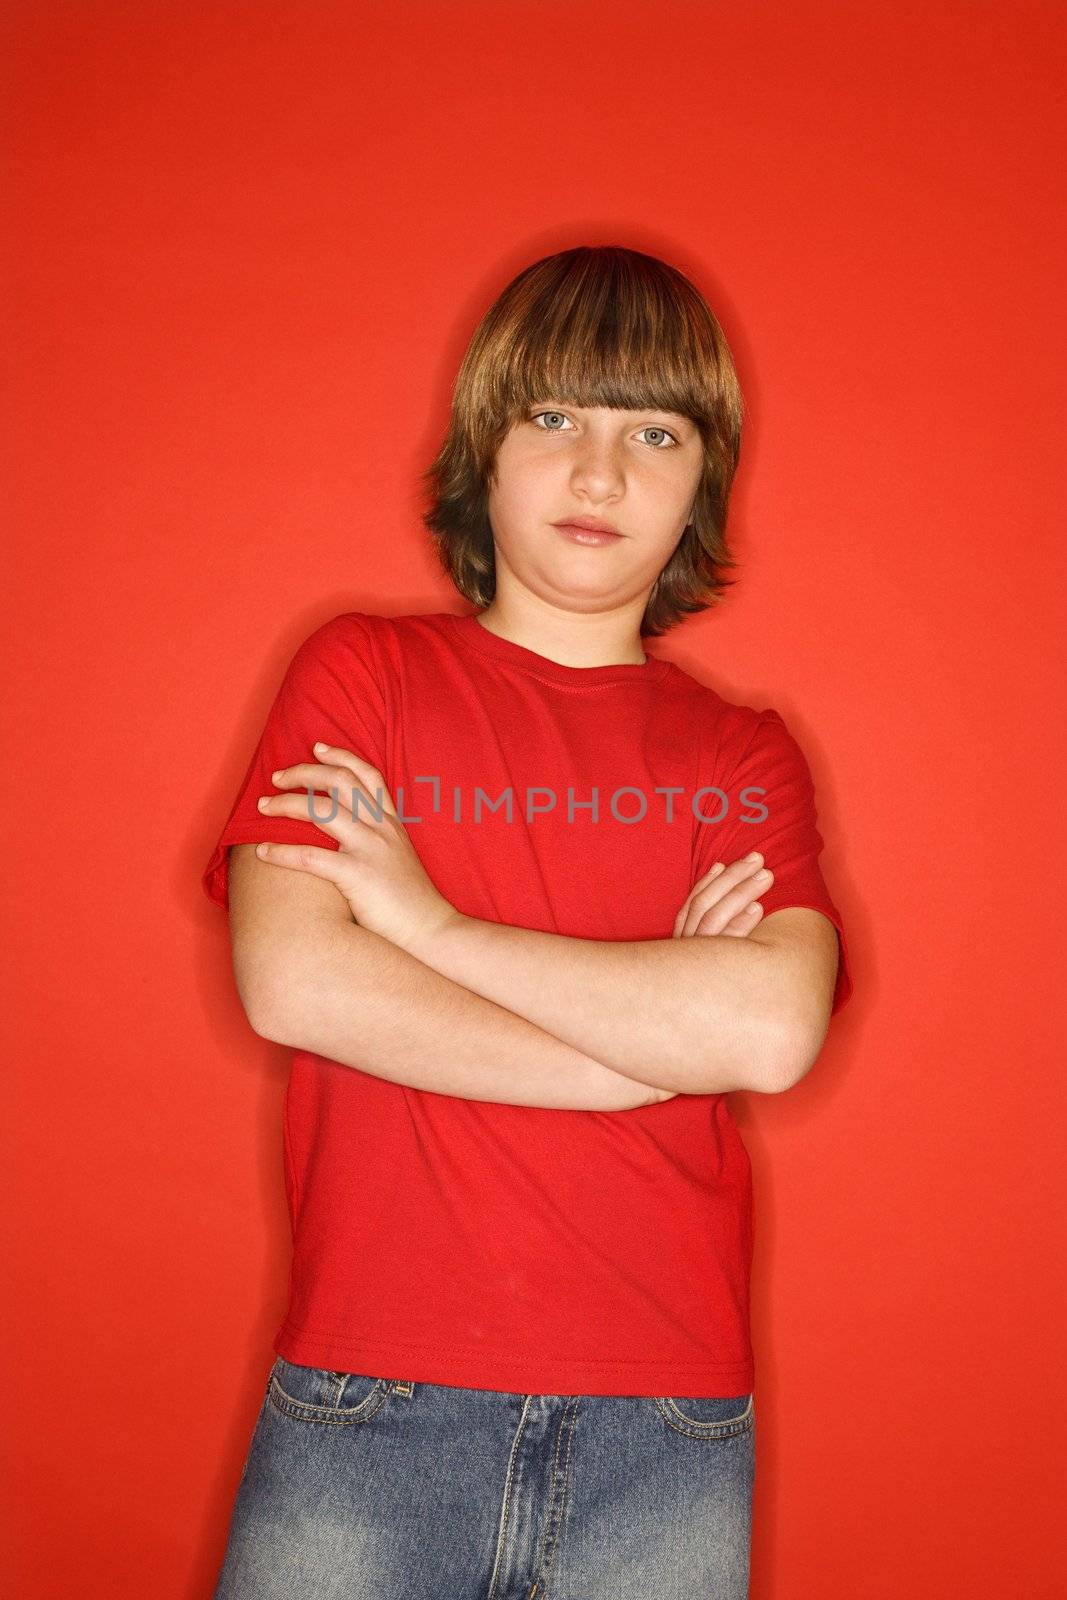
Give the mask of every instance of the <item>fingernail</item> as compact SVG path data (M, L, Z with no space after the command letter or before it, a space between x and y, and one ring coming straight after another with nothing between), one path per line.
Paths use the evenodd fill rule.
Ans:
M269 797L259 797L257 801L257 806L261 811L266 809L269 802Z
M320 741L314 744L313 748L316 752L329 750L330 746L324 742Z
M285 769L278 769L271 774L272 783L280 783L285 774Z
M746 861L753 862L760 861L763 859L761 853L757 851L752 851L744 858Z
M762 869L754 875L754 881L761 881L769 879L771 875L768 869Z

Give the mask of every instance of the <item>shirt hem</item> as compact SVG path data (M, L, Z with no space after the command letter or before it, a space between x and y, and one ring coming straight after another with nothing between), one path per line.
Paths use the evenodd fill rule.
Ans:
M475 1357L409 1343L315 1333L286 1320L274 1340L274 1352L293 1364L401 1381L524 1394L565 1395L625 1395L643 1397L725 1397L751 1393L754 1387L754 1360L720 1362L698 1359L691 1361L598 1360L556 1359L542 1354L509 1356L485 1353Z

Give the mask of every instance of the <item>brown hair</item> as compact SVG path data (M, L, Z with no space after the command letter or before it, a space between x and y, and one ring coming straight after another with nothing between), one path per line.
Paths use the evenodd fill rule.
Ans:
M701 294L681 272L655 257L618 246L581 246L545 258L520 271L484 315L469 344L454 385L450 423L444 443L422 480L433 500L423 519L445 568L463 595L476 606L488 606L495 593L494 545L487 509L497 450L511 426L547 397L583 408L656 409L683 413L697 424L704 446L704 467L691 520L649 595L640 633L661 635L686 615L711 608L734 582L720 573L734 566L725 537L729 495L740 454L743 400L726 337Z

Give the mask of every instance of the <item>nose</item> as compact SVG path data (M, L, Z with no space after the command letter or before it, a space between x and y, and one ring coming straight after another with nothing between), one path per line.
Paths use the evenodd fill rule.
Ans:
M590 504L590 514L599 514L601 507L620 493L625 486L622 448L608 439L599 439L591 432L578 443L572 466L571 486L574 491L583 495Z

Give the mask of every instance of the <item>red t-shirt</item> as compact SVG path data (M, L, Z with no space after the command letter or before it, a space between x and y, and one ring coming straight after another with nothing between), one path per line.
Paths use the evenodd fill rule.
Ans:
M419 1091L298 1049L292 1062L285 1112L285 1173L294 1244L287 1313L274 1352L300 1364L415 1381L524 1393L708 1396L746 1393L755 1386L749 1322L752 1209L750 1161L723 1094L681 1095L660 1104L612 1113L519 1106ZM811 906L830 918L841 936L835 1012L852 991L841 920L822 878L812 781L804 756L776 712L732 704L667 660L587 668L562 665L487 631L471 613L387 617L347 612L320 626L296 651L202 881L209 897L227 906L227 846L264 840L339 846L311 821L264 817L255 807L276 768L312 759L315 740L351 749L378 768L430 878L457 910L473 917L585 939L630 941L670 938L683 899L710 866L760 848L776 877L761 899L766 916L785 906Z

